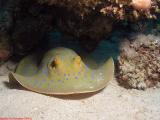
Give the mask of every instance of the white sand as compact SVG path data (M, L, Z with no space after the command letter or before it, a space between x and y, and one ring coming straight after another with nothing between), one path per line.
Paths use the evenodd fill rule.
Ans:
M28 91L8 88L6 85L8 81L8 76L1 76L0 79L0 117L30 117L34 120L160 120L160 89L149 89L145 91L133 90L128 90L124 88L117 85L116 81L111 81L109 85L102 91L98 93L94 94L84 94L73 96L60 96L62 97L54 96L48 96Z

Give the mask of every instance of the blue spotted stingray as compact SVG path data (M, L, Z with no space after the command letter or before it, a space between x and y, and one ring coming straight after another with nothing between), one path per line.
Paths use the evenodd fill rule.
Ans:
M108 60L101 66L95 69L89 67L84 63L79 55L72 50L67 48L64 48L60 47L62 48L57 48L49 50L44 56L42 60L41 60L39 65L35 60L35 56L33 55L28 56L23 59L19 64L17 68L15 73L10 73L9 76L10 80L15 80L19 82L22 86L32 91L45 94L54 94L61 95L72 94L83 93L94 92L104 88L110 80L112 80L114 76L114 63L112 57ZM93 64L92 62L88 61L89 64Z

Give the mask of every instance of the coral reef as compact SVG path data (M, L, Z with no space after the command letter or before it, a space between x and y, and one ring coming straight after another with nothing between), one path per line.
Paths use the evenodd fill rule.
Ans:
M121 49L121 53L118 60L119 64L118 77L120 79L120 83L128 85L132 88L143 89L145 89L151 87L159 86L160 82L160 39L154 36L150 35L147 36L143 35L138 35L137 38L131 41L129 40L125 40L122 44Z
M140 17L144 17L151 18L155 17L156 12L159 12L160 1L158 0L120 0L76 0L78 1L72 0L60 0L62 1L56 0L39 0L40 3L47 3L48 5L52 5L64 7L68 9L69 10L73 11L77 14L78 14L84 18L84 16L89 14L93 12L97 12L102 13L102 14L107 16L111 16L114 18L120 19L133 18L132 16L136 17L137 19L138 15Z
M23 55L27 54L32 50L36 48L40 47L40 42L46 41L48 37L46 37L48 33L53 27L52 21L54 16L52 10L52 8L48 6L41 5L35 0L22 0L24 1L18 0L1 0L0 3L0 50L2 45L3 46L2 50L0 52L0 56L1 60L5 59L8 53L10 53L18 55ZM7 51L9 52L5 52L3 51Z
M69 35L76 37L80 42L83 47L90 51L92 51L98 44L103 37L109 35L113 28L113 24L114 24L118 21L122 20L136 22L137 20L146 19L156 19L156 15L158 14L159 10L160 3L158 0L154 0L151 2L150 0L119 0L39 0L39 3L51 6L55 8L57 19L57 25L60 31ZM142 3L140 5L139 1Z
M56 27L61 32L66 35L71 36L77 39L80 43L86 50L90 51L94 50L100 41L111 32L115 23L122 20L135 22L137 20L141 19L145 20L145 18L152 19L150 18L156 19L156 17L159 12L160 0L144 0L99 0L22 0L1 0L0 3L0 45L2 40L3 41L8 44L6 48L4 47L2 51L4 50L9 52L1 52L1 58L8 58L4 56L9 56L8 53L18 54L23 55L28 53L36 48L43 47L39 45L46 41L48 33ZM145 3L146 1L146 6L142 6L145 4L138 4L137 5L138 1L142 1L139 3Z

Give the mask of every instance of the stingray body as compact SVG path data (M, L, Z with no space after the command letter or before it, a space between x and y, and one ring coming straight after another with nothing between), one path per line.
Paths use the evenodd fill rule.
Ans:
M34 55L28 56L21 61L18 66L15 73L11 73L9 74L10 80L15 80L19 82L22 86L32 91L45 94L56 94L60 95L81 93L94 92L104 88L111 79L113 79L114 75L114 64L112 58L107 61L101 66L96 69L92 69L82 62L81 57L76 54L73 50L66 48L56 48L47 52L42 59L38 65L38 63L36 59L39 58Z

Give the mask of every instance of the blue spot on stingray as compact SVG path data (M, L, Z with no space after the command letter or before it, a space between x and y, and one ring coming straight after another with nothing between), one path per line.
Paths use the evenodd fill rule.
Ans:
M66 74L63 75L66 76Z
M43 78L42 83L45 83L47 81L44 79Z
M39 80L35 80L34 83L35 86L41 86L41 84Z
M34 84L37 84L38 82L38 80L36 80L35 79Z
M70 76L70 74L67 75Z
M82 72L78 72L79 76L81 73Z
M68 80L68 78L65 79Z

